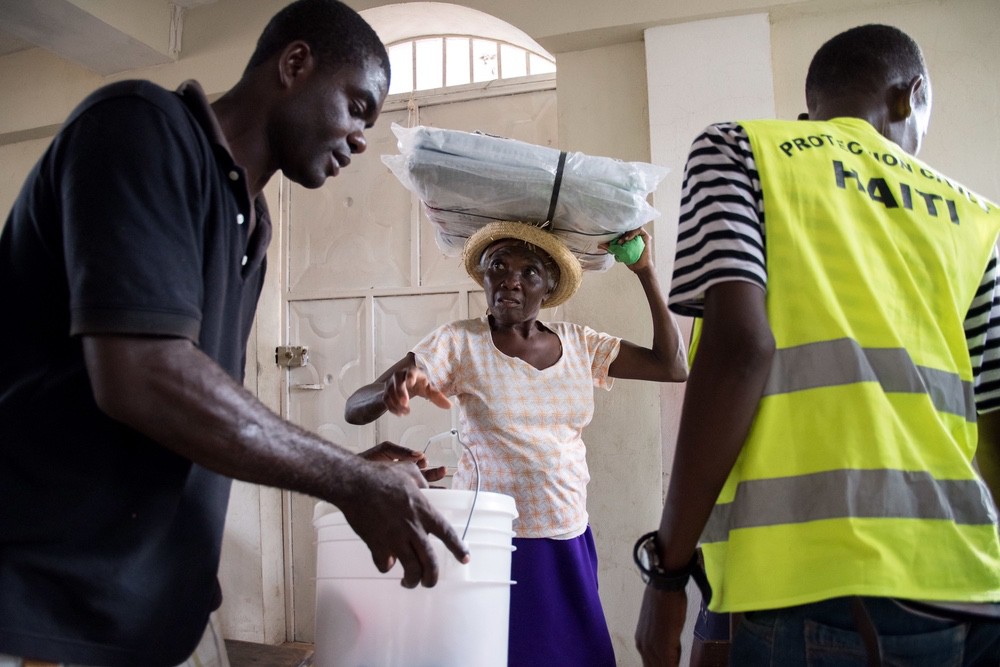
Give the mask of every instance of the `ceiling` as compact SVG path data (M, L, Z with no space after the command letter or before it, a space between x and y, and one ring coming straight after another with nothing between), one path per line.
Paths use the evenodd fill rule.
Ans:
M37 46L103 76L141 67L163 64L174 60L179 49L184 9L214 3L213 0L0 0L0 57Z
M0 0L0 57L36 47L42 48L103 77L130 70L174 62L180 54L185 9L214 3L218 0ZM469 32L509 42L530 51L545 53L544 49L523 32L488 14L451 3L411 2L377 7L361 12L386 44L427 34L459 34Z
M0 31L0 57L33 47L34 45L29 42L22 40L7 33Z

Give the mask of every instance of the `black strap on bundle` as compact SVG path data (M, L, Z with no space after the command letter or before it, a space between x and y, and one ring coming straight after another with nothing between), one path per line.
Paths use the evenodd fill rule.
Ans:
M548 226L552 221L555 211L557 203L567 155L566 151L561 151L559 156L548 213L546 217L544 226Z

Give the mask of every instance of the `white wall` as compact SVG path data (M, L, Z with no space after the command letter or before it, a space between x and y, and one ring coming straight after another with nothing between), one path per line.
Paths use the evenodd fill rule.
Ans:
M592 478L589 488L588 504L599 557L601 595L620 664L637 664L632 638L643 588L629 551L637 537L657 523L661 502L659 491L661 460L658 383L617 380L611 392L596 391L594 420L584 434ZM562 54L557 57L558 79L559 140L561 148L626 160L649 161L648 122L643 46L639 41L621 45ZM566 319L623 337L638 344L650 345L653 331L643 292L634 274L620 264L605 273L586 273L582 289L564 307ZM669 258L656 257L664 291L669 283ZM672 221L655 222L650 231L654 236L671 234Z
M660 256L673 257L684 164L691 141L708 123L736 118L772 117L774 112L769 22L766 14L750 15L698 21L648 29L645 34L645 53L649 101L651 154L654 162L669 166L673 170L656 194L654 202L671 224L671 234L658 236ZM676 387L665 393L661 414L663 429L663 490L668 485L684 387ZM693 582L689 587L688 630L684 636L684 653L690 652L691 633L701 596Z
M777 117L791 119L804 110L804 81L810 57L826 38L851 27L866 23L887 23L903 29L921 45L932 81L933 103L929 132L920 157L973 190L995 201L1000 199L1000 51L997 47L997 31L1000 27L1000 3L995 0L944 0L904 3L814 15L781 17L772 22L772 46Z

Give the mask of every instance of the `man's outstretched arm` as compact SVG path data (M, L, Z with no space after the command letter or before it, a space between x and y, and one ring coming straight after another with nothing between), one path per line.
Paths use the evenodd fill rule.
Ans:
M188 340L177 338L110 336L84 336L84 356L97 404L105 413L182 456L216 472L245 481L302 492L335 504L368 547L379 570L386 571L399 559L404 569L404 586L435 585L439 572L428 535L437 535L460 561L467 557L467 550L449 524L430 506L418 489L426 485L416 466L372 462L288 422L269 410Z
M775 345L766 315L764 290L757 284L745 282L726 282L709 288L705 296L704 321L700 340L687 385L669 488L658 531L659 563L667 571L682 571L690 561L715 502L742 448L756 411L770 367ZM680 635L684 624L687 601L684 591L668 592L646 587L635 639L645 667L677 665L680 659Z

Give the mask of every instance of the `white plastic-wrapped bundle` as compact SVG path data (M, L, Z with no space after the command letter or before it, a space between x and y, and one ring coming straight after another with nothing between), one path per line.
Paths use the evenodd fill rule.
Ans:
M435 229L437 244L449 256L460 255L466 239L486 224L502 219L539 224L554 232L580 260L583 270L607 270L614 262L613 257L597 246L658 217L660 213L645 200L670 170L643 162L629 162L561 150L488 135L419 126L406 129L394 123L391 128L398 138L399 155L382 155L382 160L406 188L418 195Z

